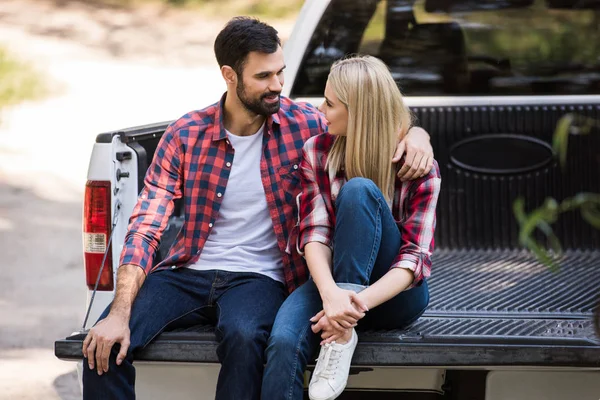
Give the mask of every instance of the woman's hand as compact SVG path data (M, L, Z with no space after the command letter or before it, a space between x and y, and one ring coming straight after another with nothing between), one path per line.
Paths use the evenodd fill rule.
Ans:
M347 329L339 330L335 329L325 314L326 313L322 310L310 319L313 324L310 329L316 334L321 333L321 338L323 339L320 343L321 346L327 343L330 343L337 340L345 335L348 331Z
M329 321L335 329L340 331L354 327L360 319L364 317L365 313L368 309L365 303L354 291L342 289L334 285L331 289L322 294L323 304L323 309Z

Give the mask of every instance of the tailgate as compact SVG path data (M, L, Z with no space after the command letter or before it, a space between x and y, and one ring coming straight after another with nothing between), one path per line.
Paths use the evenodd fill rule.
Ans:
M595 268L600 252L566 252L560 272L551 272L523 251L463 251L441 250L436 253L436 273L430 280L431 302L427 313L408 329L393 331L368 331L359 333L359 343L353 361L353 365L374 366L527 366L600 368L600 342L595 334L591 316L600 283L600 268ZM183 331L163 333L154 341L135 355L136 359L149 361L217 363L216 349L217 344L212 327L199 326ZM61 359L78 360L82 358L81 349L84 335L76 335L55 342L55 355Z

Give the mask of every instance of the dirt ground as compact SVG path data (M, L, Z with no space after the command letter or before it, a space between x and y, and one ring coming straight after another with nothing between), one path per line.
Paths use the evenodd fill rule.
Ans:
M74 363L57 360L53 354L53 342L79 328L84 317L85 289L81 249L81 204L90 152L97 133L135 125L175 119L190 110L203 107L216 101L224 89L212 51L213 39L228 17L207 20L197 13L179 11L157 6L148 6L135 10L123 10L91 6L78 1L2 0L0 4L0 44L17 56L32 63L46 77L53 93L46 99L3 110L0 116L0 304L0 399L81 399ZM288 21L270 21L285 39L291 30L292 23Z

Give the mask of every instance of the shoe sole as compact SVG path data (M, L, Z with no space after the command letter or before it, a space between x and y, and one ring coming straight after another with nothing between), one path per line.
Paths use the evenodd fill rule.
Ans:
M346 383L339 391L339 392L334 393L332 396L324 398L314 398L310 396L310 391L309 394L309 399L312 400L334 400L336 399L342 394L346 387Z

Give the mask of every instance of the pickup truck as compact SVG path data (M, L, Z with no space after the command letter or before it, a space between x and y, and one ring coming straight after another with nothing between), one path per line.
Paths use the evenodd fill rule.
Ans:
M306 0L284 50L287 64L285 95L297 100L320 104L330 64L344 55L357 52L377 56L388 64L419 124L429 132L443 178L437 213L438 221L430 284L431 300L427 313L406 330L362 332L347 389L340 398L517 400L524 399L600 399L600 338L592 315L600 297L600 232L585 222L577 212L567 213L553 227L565 250L554 273L518 244L519 227L511 207L516 198L525 197L528 211L541 204L548 195L561 199L582 191L600 192L600 135L571 136L567 166L561 168L550 145L557 120L567 112L600 120L600 13L598 1L520 0L493 1L449 0ZM169 121L99 134L93 147L85 195L83 228L88 314L84 328L55 343L55 355L62 360L82 361L82 338L114 296L116 272L128 221L156 147ZM196 326L189 329L164 332L136 355L137 395L140 399L213 399L219 367L213 326ZM177 205L162 240L155 264L166 254L183 222L181 203Z

